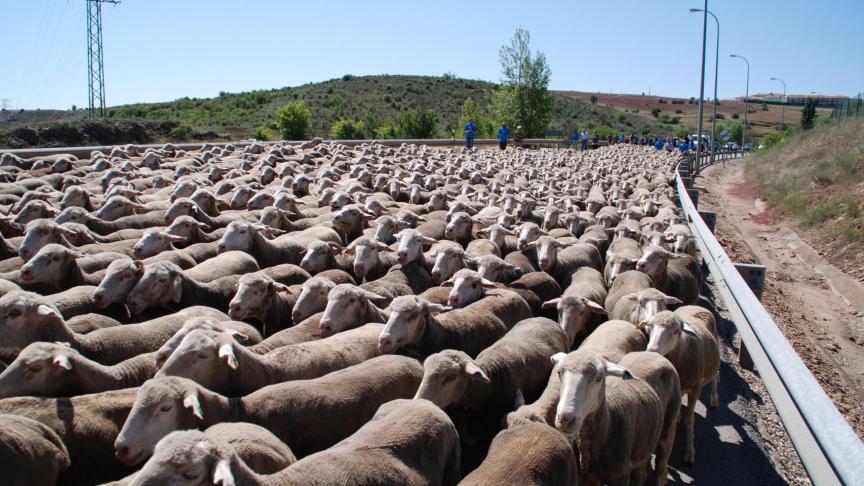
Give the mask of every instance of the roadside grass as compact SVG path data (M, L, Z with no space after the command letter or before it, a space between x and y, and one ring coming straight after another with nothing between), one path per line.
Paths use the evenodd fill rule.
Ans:
M795 133L774 146L752 155L747 163L747 177L759 186L768 204L804 227L816 231L820 237L837 244L864 243L864 120L854 120L846 122L821 124L811 131Z

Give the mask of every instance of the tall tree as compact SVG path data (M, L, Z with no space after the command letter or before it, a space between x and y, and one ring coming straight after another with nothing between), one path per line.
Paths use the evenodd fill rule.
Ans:
M812 98L808 98L805 106L802 111L801 126L802 129L808 130L813 128L816 115L816 100Z
M548 89L551 72L544 54L538 50L532 55L530 48L530 34L526 29L518 28L509 44L500 47L499 56L504 78L499 88L490 94L490 100L494 111L500 122L508 122L511 126L521 124L525 131L527 137L541 136L546 129L551 118L553 99Z

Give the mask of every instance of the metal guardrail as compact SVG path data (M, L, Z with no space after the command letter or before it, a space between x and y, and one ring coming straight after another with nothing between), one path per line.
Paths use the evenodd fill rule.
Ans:
M748 286L720 244L700 216L688 192L681 174L682 169L688 173L696 157L683 158L676 171L676 183L680 201L691 231L697 238L697 245L735 324L742 341L771 398L785 428L812 482L817 485L864 483L864 445L799 357L771 317ZM710 162L709 154L705 154L702 167L707 167Z

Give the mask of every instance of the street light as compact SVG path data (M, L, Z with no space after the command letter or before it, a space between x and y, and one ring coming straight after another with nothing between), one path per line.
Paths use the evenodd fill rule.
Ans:
M715 59L715 72L714 95L714 101L712 113L712 154L714 150L713 145L716 140L716 133L717 107L718 103L717 92L719 69L719 46L720 26L719 21L715 14L710 11L706 12L711 15L716 23L717 29ZM702 9L691 8L689 12L693 13L702 12Z
M701 69L699 107L698 112L698 124L695 165L695 171L694 176L699 175L701 168L702 137L703 129L704 101L705 62L706 46L707 24L707 12L708 0L704 0L704 5L702 41L701 62L700 67Z
M744 150L744 146L746 142L746 134L748 114L749 83L750 70L750 66L749 62L745 57L735 54L731 54L730 57L742 59L747 65L747 70L746 85L744 103L745 113L743 130L742 131L742 154Z
M784 115L785 115L786 93L786 84L784 80L774 77L772 77L769 79L781 82L783 85L783 96L781 108L781 131L785 130Z

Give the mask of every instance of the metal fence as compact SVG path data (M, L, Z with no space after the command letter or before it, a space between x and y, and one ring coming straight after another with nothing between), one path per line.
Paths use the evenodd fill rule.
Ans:
M814 484L864 484L864 445L807 368L732 262L701 216L691 195L695 191L685 185L695 161L695 155L682 160L676 171L676 181L681 205L692 233L697 237L697 243L705 263L741 337L742 352L748 355L765 385L778 413L807 472ZM710 153L701 162L702 168L711 164Z

